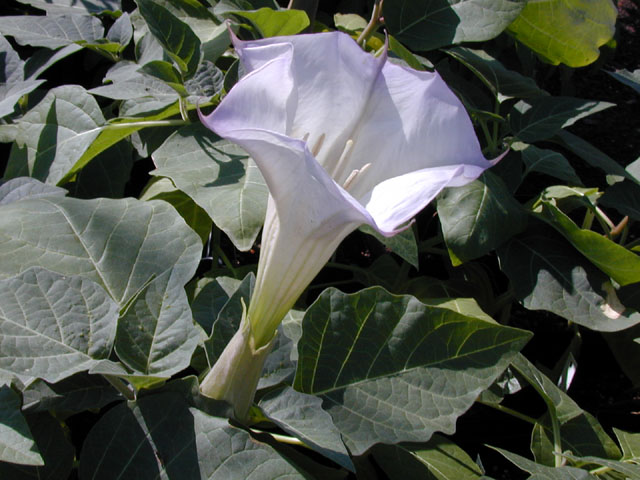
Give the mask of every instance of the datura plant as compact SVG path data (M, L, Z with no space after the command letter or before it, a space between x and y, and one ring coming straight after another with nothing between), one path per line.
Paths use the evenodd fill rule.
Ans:
M234 87L212 114L201 119L215 133L242 146L257 163L270 190L255 289L239 330L201 384L203 394L232 403L239 418L245 418L278 325L348 233L365 224L388 238L401 231L443 188L467 185L494 163L484 158L470 119L461 103L436 72L421 72L388 62L386 46L377 57L362 50L353 39L340 31L251 41L234 40L234 46L247 73Z
M636 391L640 385L640 164L633 138L640 78L627 36L640 27L629 6L638 0L617 1L628 13L617 18L611 0L347 0L0 0L0 479L157 480L386 480L423 478L441 480L640 479L640 432Z

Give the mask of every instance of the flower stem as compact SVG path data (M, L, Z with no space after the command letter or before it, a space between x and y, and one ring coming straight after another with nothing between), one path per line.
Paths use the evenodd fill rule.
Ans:
M104 374L103 377L115 388L128 400L135 400L135 395L134 391L130 385L126 384L123 380L116 376L112 375Z
M233 408L235 417L240 421L246 421L250 410L265 361L273 346L275 337L265 345L256 349L250 322L247 317L245 308L243 303L243 314L240 326L200 385L200 390L203 395L213 399L227 401Z
M357 43L364 46L367 40L376 30L381 23L382 13L382 8L383 0L376 0L372 13L371 18L369 22L363 31L362 31L357 40Z

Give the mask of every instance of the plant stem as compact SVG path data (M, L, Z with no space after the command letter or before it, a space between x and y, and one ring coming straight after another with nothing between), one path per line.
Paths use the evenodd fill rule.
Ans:
M514 410L499 404L495 404L487 402L480 400L476 401L481 404L495 409L503 413L513 416L517 418L533 425L537 423L536 419L533 418Z
M171 126L182 126L190 124L191 122L183 120L151 120L153 121L126 122L120 123L108 124L101 128L108 130L114 130L132 128L162 127Z
M130 385L125 384L123 380L118 377L113 375L103 374L103 377L123 395L126 399L131 401L135 399L135 393L133 389Z
M382 13L382 8L383 0L377 0L373 8L371 17L369 22L363 31L362 31L357 40L357 43L364 46L368 38L373 34L380 24L380 21Z
M310 449L310 447L306 444L297 438L284 435L253 429L249 429L253 432L259 434L267 434L271 436L275 440L280 443L282 443L304 447Z

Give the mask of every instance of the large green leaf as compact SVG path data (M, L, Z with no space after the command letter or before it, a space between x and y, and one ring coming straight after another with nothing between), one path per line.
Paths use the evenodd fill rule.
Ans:
M598 331L616 331L625 329L640 322L640 314L621 305L615 291L608 278L574 250L558 235L549 229L537 225L498 249L498 253L502 270L510 279L516 296L528 310L548 310L568 320Z
M481 178L461 187L445 189L438 198L437 207L446 244L453 264L457 265L484 255L524 229L526 225L526 216L520 205L513 197L498 177L486 171Z
M581 181L573 168L567 159L559 152L552 150L539 148L533 145L526 145L523 149L517 148L520 152L525 168L522 177L526 177L530 172L539 172L569 182L570 185L581 185ZM513 144L511 148L516 148Z
M153 36L160 42L167 53L176 63L183 74L188 77L194 74L201 60L200 40L187 23L183 22L167 9L152 0L136 0L141 14L144 18Z
M519 455L496 447L492 447L510 461L521 469L531 474L528 480L596 480L598 477L590 475L588 471L572 467L565 466L557 468L539 464Z
M383 7L383 16L390 33L402 42L415 50L430 50L456 43L488 40L497 36L520 14L526 2L517 0L385 0Z
M182 395L175 393L163 393L145 397L128 405L121 404L108 411L90 432L83 446L80 462L80 478L104 479L133 478L140 480L163 478L174 478L182 480L203 479L214 480L245 479L262 480L304 478L270 447L251 438L247 432L230 425L226 419L209 416L202 411L187 405Z
M46 11L48 15L55 14L96 14L110 12L116 12L121 10L121 0L95 0L79 2L76 0L18 0L20 3L27 4Z
M169 177L179 189L188 195L207 212L217 226L226 233L238 249L245 251L252 247L264 220L268 190L257 167L244 151L232 143L221 139L201 124L195 124L179 130L169 137L163 145L153 153L153 160L158 168L150 173L154 175Z
M169 375L185 368L198 341L183 285L193 276L201 255L201 241L171 206L164 202L156 201L145 202L133 199L117 200L104 199L80 200L63 197L51 197L39 199L26 199L0 207L0 278L17 274L32 266L40 266L64 275L79 275L94 281L104 288L124 312L129 323L121 322L117 337L133 327L139 329L137 334L128 333L132 338L145 340L140 346L147 356L142 373L149 375ZM116 347L126 352L123 338L116 338ZM141 360L138 352L132 365L139 369ZM150 334L154 339L149 346L147 342ZM135 345L126 345L126 349L136 349Z
M43 197L65 196L67 192L65 189L51 185L41 183L37 180L30 177L19 177L7 181L0 185L0 205L11 203L28 198L33 199Z
M316 451L351 471L356 470L342 441L338 430L333 423L330 415L321 408L322 400L318 397L298 392L289 387L267 393L260 401L259 405L266 417L272 421L283 430L299 439Z
M256 27L263 38L276 36L291 35L299 33L309 26L310 23L307 14L301 10L274 10L270 8L263 8L253 11L235 11L230 13L247 19Z
M427 444L410 450L396 445L377 445L371 450L376 461L390 478L422 478L426 480L476 480L484 478L479 466L471 459L467 453L450 440L442 436L435 434Z
M12 149L5 177L31 176L47 183L56 184L72 169L99 134L105 120L96 100L80 86L69 85L51 89L40 103L21 118L18 123L17 145Z
M571 67L581 67L594 62L599 56L599 47L605 44L614 36L617 12L613 3L608 0L540 0L528 3L525 8L507 30L520 41L554 65L563 63Z
M43 412L51 410L77 413L87 410L101 408L108 404L123 398L121 394L104 378L100 375L94 375L83 372L64 379L54 384L49 384L42 380L37 380L31 383L22 391L23 404L22 409L28 413Z
M2 351L0 358L0 367L20 375L31 375L52 382L58 381L75 373L89 369L101 359L109 358L114 341L119 307L98 284L80 276L66 277L35 266L17 276L0 281L0 344Z
M509 123L514 135L524 142L530 143L550 138L564 128L572 125L581 118L614 106L612 103L568 97L545 96L518 102L513 108L509 116Z
M331 289L325 290L307 311L303 320L303 332L298 344L298 364L294 387L301 392L320 396L342 435L346 445L354 455L359 455L376 443L395 443L407 441L427 441L435 431L454 433L456 419L470 407L480 393L494 381L529 338L528 332L510 328L460 313L448 305L436 306L427 305L410 296L393 296L378 286L350 295Z
M621 176L639 184L640 179L636 179L631 172L626 170L623 166L601 151L583 139L565 130L561 130L551 140L559 144L577 155L591 166L598 168L607 174Z
M547 95L546 92L540 89L532 78L523 75L515 71L508 69L495 58L482 50L477 50L461 47L454 47L444 51L462 63L481 79L485 85L489 88L496 97L505 98L517 97L522 98Z
M88 15L66 15L44 16L25 15L21 16L0 16L0 33L6 36L13 36L18 44L36 47L45 47L53 49L75 43L92 43L104 36L104 30L100 21L95 17Z
M580 228L557 206L554 198L547 196L546 190L532 208L535 216L545 221L559 232L579 251L595 265L621 285L627 285L633 283L640 282L640 256L600 234L590 230Z
M207 213L182 191L178 190L168 178L156 177L155 181L148 187L140 197L141 200L163 200L170 204L178 211L185 221L193 230L197 232L204 244L207 240L211 232L212 226L211 220Z
M53 418L48 412L26 416L27 423L44 461L44 465L37 466L0 462L0 478L14 480L57 480L69 478L73 465L75 453L74 448L69 441L59 419Z
M20 398L7 384L0 386L0 462L7 462L25 465L44 465L43 460L33 439L27 423L21 412L21 403Z
M28 94L45 81L43 80L29 79L25 79L24 70L25 62L21 60L19 56L8 41L0 34L0 118L13 113L16 104L22 96Z
M536 460L540 464L551 466L555 465L553 434L549 418L553 417L557 418L563 451L570 451L577 455L592 455L616 459L620 458L621 453L615 443L608 435L595 417L581 409L576 402L557 386L522 355L518 355L513 362L515 369L542 397L548 407L548 414L541 418L532 431L531 448Z

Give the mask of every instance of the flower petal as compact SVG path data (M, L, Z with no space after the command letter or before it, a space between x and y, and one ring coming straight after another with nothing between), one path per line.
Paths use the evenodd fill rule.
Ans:
M484 158L470 119L461 103L437 73L420 72L397 65L386 63L373 90L368 107L352 137L354 144L350 159L333 177L341 184L352 171L370 162L371 166L350 192L355 198L362 199L370 194L374 186L387 179L428 168L457 165L464 165L464 169L456 179L450 181L449 185L463 185L476 178L493 163Z
M386 55L377 58L363 51L352 38L340 31L323 33L270 38L256 41L242 41L235 39L234 45L245 67L251 71L262 66L269 61L263 50L268 47L273 48L283 44L292 45L293 55L291 60L297 100L292 128L285 133L294 138L305 138L319 163L324 166L327 162L340 156L346 143L365 110L372 88L386 60Z
M295 111L295 98L294 81L291 68L291 61L293 54L292 46L288 44L273 45L253 48L268 61L262 63L259 68L246 75L239 83L235 85L213 113L206 117L200 114L201 121L209 128L222 137L229 138L233 131L240 129L255 128L266 129L283 134L289 129L293 120Z

